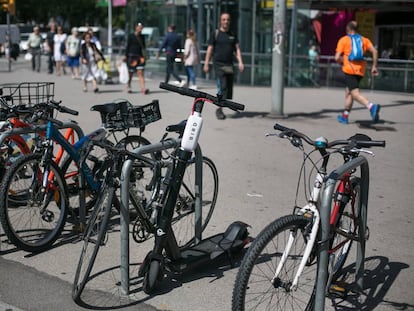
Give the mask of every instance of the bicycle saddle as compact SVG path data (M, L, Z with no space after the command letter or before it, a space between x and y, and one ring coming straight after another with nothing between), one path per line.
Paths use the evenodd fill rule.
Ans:
M187 120L184 120L177 124L167 126L166 129L167 132L174 132L179 134L182 135L184 131L186 124Z
M97 111L101 113L107 113L112 114L123 108L127 108L128 102L126 101L124 102L115 102L97 105L92 106L90 110L93 111Z

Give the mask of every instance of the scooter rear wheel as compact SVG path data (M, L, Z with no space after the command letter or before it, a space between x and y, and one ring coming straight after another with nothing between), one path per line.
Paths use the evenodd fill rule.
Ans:
M144 276L143 285L143 291L147 294L151 294L157 286L158 284L162 279L162 270L161 263L157 260L152 260L149 265L147 270Z

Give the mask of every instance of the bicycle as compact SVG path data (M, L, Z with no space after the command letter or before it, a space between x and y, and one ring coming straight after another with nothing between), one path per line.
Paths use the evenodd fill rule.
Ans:
M30 116L37 110L45 108L43 104L49 100L53 100L54 88L54 83L48 82L25 82L16 84L12 83L0 85L0 131L10 133L1 141L0 150L0 172L3 176L5 171L20 155L28 154L32 151L36 140L44 136L44 132L40 131L29 131L17 134L11 129L27 129L31 128L36 124L30 124ZM69 140L74 141L74 130L69 128L65 136ZM63 153L62 149L57 152L56 162L59 163ZM34 133L34 136L29 135Z
M75 224L74 231L78 233L83 231L86 218L87 209L92 206L100 187L105 169L102 165L105 154L94 142L107 140L107 133L123 130L128 127L144 127L135 123L136 115L144 109L140 106L131 108L128 102L120 102L94 106L93 109L100 112L103 119L109 119L114 122L110 124L105 123L102 127L83 137L72 146L57 129L61 122L39 112L32 117L48 120L45 140L40 143L39 151L22 157L13 164L7 172L0 189L2 196L0 200L0 219L8 239L19 248L29 252L41 252L50 247L60 235L66 221L69 208L72 207L72 219ZM69 155L60 169L53 159L54 141L58 143ZM118 142L125 147L129 145L137 146L150 143L141 136L130 136ZM64 113L77 113L50 100L46 105L51 109ZM68 204L71 197L79 197L79 210L75 209ZM159 102L155 101L149 105L158 107ZM74 170L70 171L72 162L76 163Z
M278 136L287 139L304 154L299 179L303 176L305 187L310 186L307 204L302 207L297 206L296 199L293 214L281 217L268 224L257 236L246 253L240 266L233 289L232 310L314 310L316 303L323 304L317 298L317 290L324 289L323 298L328 293L345 297L347 289L342 274L342 269L348 257L353 241L360 243L359 249L363 252L369 233L366 221L368 186L362 183L363 178L368 178L363 170L357 168L358 161L367 160L359 153L374 154L364 148L385 146L385 141L375 141L366 135L358 134L344 140L336 140L329 142L324 136L313 140L299 131L276 124L273 128L281 132ZM330 174L326 173L330 159L333 154L341 154L344 163ZM336 186L336 190L332 196L326 195L327 183L333 180L332 189ZM305 162L311 162L312 169L306 181ZM322 262L322 251L325 246L330 261ZM303 141L314 148L309 153L304 149ZM314 161L311 156L315 152L319 152L319 161ZM316 175L312 185L312 171ZM295 197L298 198L299 182Z
M117 198L114 194L120 186L120 180L127 185L125 195L131 202L136 215L133 224L132 234L135 242L142 243L154 235L161 210L165 202L168 192L168 181L172 179L177 160L177 152L180 145L186 122L182 122L178 124L167 126L166 133L159 143L143 146L133 151L121 150L107 145L108 151L112 156L108 157L110 172L105 174L105 179L99 195L100 199L96 202L83 239L83 245L75 277L72 293L73 300L78 301L92 271L99 249L107 244L108 223L113 205L130 205L124 202L119 203ZM202 206L200 235L206 227L213 213L218 193L218 174L214 163L207 157L201 156L201 169L202 173L201 184L196 181L198 169L197 155L186 161L186 169L174 208L173 216L171 221L173 228L176 228L176 241L181 248L195 243L198 235L195 223L197 198L200 197ZM132 173L126 172L125 177L121 175L120 166L129 161L133 167ZM178 139L166 137L169 132L173 132L179 135ZM201 149L197 146L197 154L201 155ZM146 190L150 190L150 196L145 195ZM131 218L125 215L126 220ZM154 159L153 154L157 155Z

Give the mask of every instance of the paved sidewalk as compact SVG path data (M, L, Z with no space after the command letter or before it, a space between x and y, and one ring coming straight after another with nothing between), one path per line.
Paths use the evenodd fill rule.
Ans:
M232 221L241 220L251 224L251 235L255 236L270 220L291 212L302 155L286 141L273 137L265 138L265 133L272 132L275 121L302 131L314 138L324 136L331 140L349 137L357 132L366 134L375 139L386 139L386 149L375 148L376 157L369 157L371 182L369 202L369 220L370 238L367 244L367 293L357 301L351 300L335 308L328 305L327 310L414 310L413 286L414 240L412 236L414 218L412 210L412 188L411 181L414 170L414 94L362 91L365 96L382 105L379 124L372 124L368 111L356 104L350 116L350 125L339 124L335 118L343 109L344 89L286 88L284 95L285 118L276 120L269 117L271 102L271 88L235 85L234 100L246 104L246 110L238 114L226 111L228 118L223 121L215 119L215 107L205 106L201 142L203 153L215 161L220 177L220 187L218 203L206 235L222 232ZM210 267L166 281L158 295L148 296L141 291L141 282L136 275L138 267L152 243L137 245L131 242L131 296L119 298L115 275L119 261L117 232L110 246L99 254L101 273L94 284L100 284L85 300L88 308L149 310L153 309L178 311L230 310L232 288L237 269L224 266L217 268ZM52 250L34 256L17 250L0 236L0 301L24 310L58 310L77 310L70 297L71 286L81 245L70 240L61 239ZM55 99L62 100L63 104L81 112L76 119L86 134L100 125L98 113L88 111L92 105L106 103L118 98L126 98L134 104L144 104L159 98L162 120L148 126L144 134L151 141L158 141L164 132L165 126L185 119L190 111L191 99L159 89L158 85L162 78L147 79L147 86L151 92L146 96L139 93L126 94L124 85L100 85L100 94L83 93L81 81L71 79L69 75L58 77L44 73L36 74L22 67L10 73L0 71L0 83L30 81L52 81L56 83ZM214 94L214 85L198 79L201 90ZM135 79L132 89L138 91L138 83Z

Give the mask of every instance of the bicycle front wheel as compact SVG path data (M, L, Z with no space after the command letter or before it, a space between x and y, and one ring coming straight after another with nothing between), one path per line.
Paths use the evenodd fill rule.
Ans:
M312 295L317 273L317 263L307 263L300 277L296 288L292 288L292 283L303 256L310 232L311 224L307 218L297 215L288 215L276 220L263 229L249 248L242 262L237 275L233 291L232 306L232 311L253 310L281 310L286 311L311 310L312 304ZM289 251L286 251L289 238L294 240ZM281 264L282 255L286 252L286 260ZM280 272L276 273L277 267Z
M195 173L196 167L194 159L192 159L187 166L176 204L174 214L172 221L172 226L177 242L180 247L191 245L193 242L196 234L195 217L195 204L196 194ZM203 157L202 162L202 179L201 226L201 233L206 228L212 216L215 207L218 194L218 173L213 161L206 157Z
M76 272L72 290L72 296L75 301L79 301L80 297L89 277L96 259L100 246L105 244L107 229L111 211L115 188L110 187L105 183L95 204L92 214L88 220L83 239L83 245Z
M46 165L41 165L42 154L29 154L19 159L10 167L5 176L0 189L0 218L5 232L10 241L19 248L29 252L41 252L51 247L51 246L61 234L66 218L68 206L67 189L63 176L59 168L53 161L49 161ZM49 179L45 188L43 185L43 179Z

